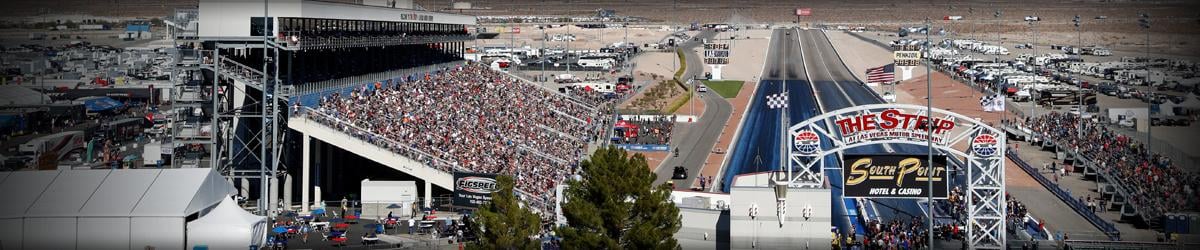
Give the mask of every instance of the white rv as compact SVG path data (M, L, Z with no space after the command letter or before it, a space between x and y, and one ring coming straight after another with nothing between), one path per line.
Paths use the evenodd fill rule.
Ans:
M616 65L616 60L612 58L605 56L582 56L577 60L576 64L585 67L598 67L608 69Z
M82 154L86 147L86 139L83 131L68 131L44 136L31 140L26 143L19 146L19 151L21 155L32 159L29 163L29 167L46 166L58 166L57 162L64 159L73 154Z

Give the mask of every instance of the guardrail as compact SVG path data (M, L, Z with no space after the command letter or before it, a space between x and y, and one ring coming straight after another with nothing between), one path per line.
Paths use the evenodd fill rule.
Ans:
M1093 225L1102 231L1112 240L1120 240L1120 232L1113 224L1104 220L1091 211L1086 204L1080 202L1056 185L1036 171L1038 170L1031 166L1012 151L1007 151L1007 157L1015 163L1019 167L1030 175L1040 184L1082 216Z
M1070 247L1066 249L1069 249L1147 249L1161 250L1170 249L1195 249L1200 248L1200 243L1176 243L1154 242L1143 242L1139 241L1135 242L1121 241L1108 241L1086 240L1065 240L1064 244Z

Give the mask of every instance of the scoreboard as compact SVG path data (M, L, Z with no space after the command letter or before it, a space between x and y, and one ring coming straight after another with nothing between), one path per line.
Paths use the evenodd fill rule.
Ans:
M910 44L898 45L894 44L892 46L895 66L920 66L922 55L921 51L922 49L920 45Z
M730 47L728 43L706 43L703 45L704 49L704 60L705 64L712 65L724 65L729 63Z

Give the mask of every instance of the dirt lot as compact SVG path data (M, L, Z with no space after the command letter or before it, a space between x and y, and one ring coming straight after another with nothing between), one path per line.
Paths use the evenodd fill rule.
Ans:
M812 15L799 19L804 25L819 24L862 26L879 30L895 30L899 27L917 25L927 17L933 20L935 26L942 27L959 36L978 36L995 37L998 32L1008 42L1033 42L1028 24L1022 20L1026 16L1039 16L1043 20L1037 23L1040 44L1069 44L1075 41L1074 30L1071 20L1075 15L1082 16L1084 39L1116 49L1144 44L1143 30L1137 25L1137 13L1143 11L1150 13L1152 20L1151 43L1154 50L1165 49L1180 53L1196 53L1200 48L1194 41L1200 37L1200 18L1195 12L1200 2L1180 1L1161 3L1082 1L989 1L977 0L955 1L889 1L885 0L845 1L805 1L801 3L772 1L721 1L717 0L644 2L619 0L581 1L543 1L520 0L475 3L476 7L491 8L486 10L466 11L480 15L560 15L591 16L596 9L611 9L623 16L644 17L656 22L671 23L709 22L790 24L798 19L793 14L794 8L803 7L812 8ZM428 9L440 9L446 6L446 1L425 0L419 2ZM950 22L940 20L949 15L964 16L961 21ZM998 18L993 15L998 9L1002 15ZM1095 19L1104 15L1106 19Z
M617 15L645 18L657 24L672 23L710 22L791 24L797 20L793 8L812 8L812 15L798 19L804 24L840 24L890 30L919 23L927 17L935 20L936 26L947 26L947 30L963 36L994 36L999 32L1006 41L1025 42L1032 39L1027 24L1021 20L1026 16L1039 16L1044 20L1037 24L1041 43L1065 44L1074 39L1074 27L1070 21L1077 14L1083 18L1084 37L1099 44L1119 49L1144 43L1144 36L1136 21L1138 12L1150 13L1153 26L1150 30L1153 50L1167 49L1174 53L1196 53L1200 48L1195 42L1200 36L1200 15L1195 14L1200 1L1113 2L1098 0L1056 1L1019 0L1002 2L979 0L947 1L893 1L889 0L837 1L794 1L708 0L654 1L604 0L581 1L575 0L513 0L509 1L471 1L476 9L457 11L464 14L486 16L594 16L597 9L614 9ZM128 17L161 17L178 7L196 6L197 0L134 0L97 2L82 0L12 0L0 2L0 9L6 10L6 21L45 14L53 15L76 14ZM608 43L624 40L624 31L582 36L574 45L593 47L599 44L599 35ZM433 0L416 0L417 4L429 10L447 10L451 1ZM630 41L642 43L662 38L630 29ZM527 26L519 36L541 36L534 27ZM939 20L948 15L963 16L963 20L951 23ZM353 0L325 0L341 2L357 2ZM1000 19L993 16L997 10L1001 12Z

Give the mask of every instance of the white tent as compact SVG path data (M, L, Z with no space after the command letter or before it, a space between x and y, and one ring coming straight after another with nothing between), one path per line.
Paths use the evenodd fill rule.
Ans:
M104 170L17 171L0 175L0 190L5 190L0 203L0 249L140 249L150 246L160 249L183 249L185 245L185 224L188 217L214 206L235 192L233 185L211 169L118 169Z
M362 180L361 185L362 218L370 219L386 217L389 212L393 212L393 216L410 216L412 205L417 200L417 188L414 181L380 181Z
M1179 106L1190 109L1200 109L1200 96L1194 95L1188 95L1184 102L1179 103Z
M187 249L193 249L197 246L202 245L206 246L210 249L243 249L253 245L260 245L262 238L257 236L262 235L266 229L265 217L254 215L240 208L232 198L225 198L213 209L198 219L187 223Z
M26 87L13 85L0 85L0 99L4 102L0 102L0 106L5 105L19 105L42 104L52 99L44 94Z

